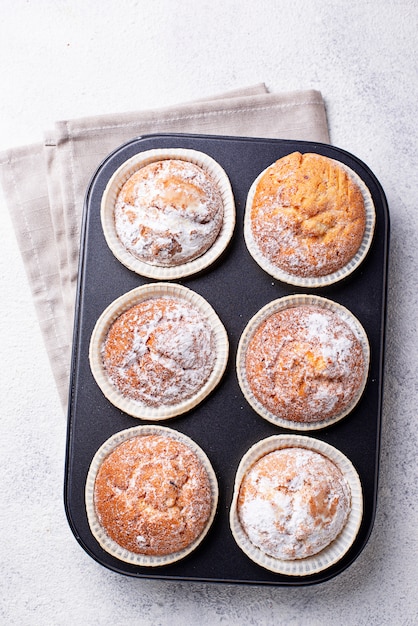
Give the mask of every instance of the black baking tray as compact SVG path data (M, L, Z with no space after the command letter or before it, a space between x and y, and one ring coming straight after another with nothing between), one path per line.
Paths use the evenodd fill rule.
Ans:
M306 585L325 581L342 572L357 558L369 538L375 517L379 466L389 233L389 213L384 193L376 177L362 161L343 150L324 144L300 141L175 134L161 134L135 138L114 151L99 166L86 192L82 230L69 402L64 497L68 522L77 540L91 557L110 570L134 577L266 585ZM213 157L225 170L231 182L236 204L237 222L231 243L221 258L200 274L178 281L202 295L213 307L226 327L230 342L230 357L225 374L220 384L204 402L188 413L161 423L184 433L196 441L208 455L218 478L220 495L216 518L208 535L194 553L177 563L157 568L142 567L120 561L103 550L91 534L87 520L84 498L85 481L91 460L101 444L115 432L147 422L131 417L115 407L103 396L90 371L88 353L91 333L100 314L115 298L140 285L153 282L130 271L115 258L105 242L100 219L100 204L103 191L113 172L127 159L139 152L155 148L183 148L199 150ZM235 543L229 527L229 509L232 498L235 473L241 458L252 444L274 434L290 432L265 421L254 412L244 398L237 382L235 366L237 344L247 322L263 305L279 297L298 293L316 293L344 305L356 315L363 325L369 338L371 350L370 372L365 392L356 408L345 419L327 428L306 433L338 448L353 462L361 479L364 501L364 515L357 538L347 554L336 564L319 573L304 577L288 576L272 573L252 562ZM253 181L262 170L281 157L294 151L315 152L341 161L358 173L370 190L376 210L376 224L373 242L367 257L357 270L342 282L321 289L300 289L275 280L261 269L247 252L243 236L243 218L247 193Z

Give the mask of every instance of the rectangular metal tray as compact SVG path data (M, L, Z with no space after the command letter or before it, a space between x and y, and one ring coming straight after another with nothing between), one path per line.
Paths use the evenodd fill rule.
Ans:
M98 168L87 190L83 217L69 403L64 496L67 518L74 535L87 553L102 565L114 571L134 577L275 585L306 585L325 581L340 573L357 558L369 538L374 521L378 482L383 376L389 224L388 208L384 193L377 179L367 166L353 155L332 146L310 142L212 136L164 134L138 137L111 153ZM109 303L127 291L150 281L130 271L115 258L105 242L100 219L101 196L111 175L127 159L139 152L155 148L189 148L205 152L219 162L230 179L236 202L237 222L231 243L221 259L201 274L178 281L199 293L212 305L227 329L230 342L229 364L220 385L203 403L187 414L161 423L178 430L193 438L208 454L218 478L220 493L217 515L208 536L194 553L182 561L159 568L145 568L122 562L105 552L92 536L88 525L84 501L85 480L92 457L103 442L114 433L141 423L113 406L102 394L91 374L88 357L90 337L96 320ZM362 323L368 335L371 348L371 367L365 392L360 402L351 414L335 425L307 434L337 447L351 460L359 473L363 488L364 514L359 533L351 549L337 564L322 572L305 577L292 577L271 573L252 562L235 543L229 528L229 512L236 469L243 454L258 440L285 431L264 420L253 411L244 398L238 385L235 368L236 349L241 334L248 320L265 304L281 296L302 292L315 293L336 301L350 309ZM375 205L377 217L373 242L367 258L355 272L344 281L325 288L309 290L292 287L270 277L253 261L246 248L243 236L243 218L247 193L252 182L262 170L281 157L294 151L316 152L341 161L357 172L369 188Z

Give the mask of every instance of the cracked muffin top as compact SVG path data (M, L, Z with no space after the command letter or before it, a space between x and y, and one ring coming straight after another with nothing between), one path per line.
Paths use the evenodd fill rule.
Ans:
M250 220L252 237L262 256L282 271L298 277L320 277L332 274L346 265L357 253L362 242L366 226L366 209L361 189L342 165L331 159L318 154L294 152L278 160L260 175L250 209Z
M196 259L208 250L218 237L223 221L224 207L221 193L217 185L208 172L192 162L179 159L166 159L143 166L130 176L121 189L117 198L114 215L116 232L121 242L132 255L148 264L165 267L173 267Z
M119 316L110 327L102 347L102 358L104 367L112 383L124 396L148 406L175 405L199 392L211 374L215 363L216 355L214 334L208 320L194 307L186 301L169 296L148 299L130 308Z
M335 311L313 304L302 304L283 309L269 315L255 331L246 351L245 362L246 377L251 391L265 409L275 416L290 422L309 423L321 422L342 413L357 401L368 365L366 361L361 343L345 320Z
M94 484L94 505L100 524L111 539L124 549L137 554L153 556L164 556L184 550L198 538L207 526L212 511L213 501L210 480L204 464L190 447L182 442L164 435L152 434L132 437L120 444L109 453L99 467Z
M330 544L340 533L346 524L351 505L350 487L340 469L329 459L318 452L300 447L290 447L273 451L263 456L248 469L241 482L237 504L240 523L252 544L266 554L275 558L285 560L303 559L318 553Z

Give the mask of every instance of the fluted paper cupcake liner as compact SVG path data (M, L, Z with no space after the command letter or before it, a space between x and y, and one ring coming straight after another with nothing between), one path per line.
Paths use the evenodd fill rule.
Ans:
M303 294L282 297L269 303L254 315L248 323L243 332L240 339L237 352L237 371L238 381L245 398L251 406L261 417L278 426L297 431L307 431L320 429L331 425L341 420L351 412L359 401L364 391L368 377L370 357L370 349L367 334L359 321L348 309L333 301L320 296ZM361 384L349 405L343 410L325 420L309 422L299 422L285 419L271 412L260 402L251 389L246 372L246 356L249 345L255 333L262 323L272 315L282 310L301 305L316 305L337 313L340 318L346 322L360 343L362 348L365 361L365 366Z
M318 276L304 277L286 272L273 263L263 254L253 236L251 225L251 208L258 183L265 173L271 166L262 171L252 184L248 192L244 220L244 237L249 253L261 268L271 276L283 282L294 286L312 288L325 287L344 279L357 269L367 255L373 239L376 217L375 208L371 194L365 183L357 173L343 163L334 159L329 159L345 170L350 177L359 187L363 197L366 215L366 221L365 230L361 244L357 252L346 265L334 272L324 276Z
M181 433L172 429L158 425L144 425L127 429L116 433L107 440L97 451L92 460L87 477L85 491L85 499L88 522L93 535L104 550L119 560L136 565L150 567L164 566L184 558L194 551L207 535L215 517L218 500L218 485L216 475L206 454L192 439ZM124 548L108 536L101 524L97 515L94 503L94 492L96 476L104 459L120 444L135 436L158 435L169 437L184 444L195 453L207 472L210 484L212 500L212 509L204 529L200 535L188 546L182 550L168 555L160 556L152 556L135 553Z
M234 198L228 176L220 165L208 155L199 151L180 148L154 149L140 153L130 158L117 169L110 179L103 194L101 205L101 220L106 242L117 259L124 265L136 273L146 277L158 280L176 280L197 273L208 267L218 259L225 250L233 234L236 219ZM223 221L219 234L210 248L200 256L195 259L176 266L166 267L152 265L137 258L126 249L117 235L114 216L114 211L117 197L123 185L136 171L151 163L168 159L177 159L191 162L205 170L211 177L219 189L223 203Z
M96 382L105 396L112 404L133 417L156 421L162 420L174 417L189 411L201 402L213 391L220 381L227 365L229 350L229 343L227 333L221 321L212 307L203 297L190 289L175 283L152 283L134 289L118 298L107 307L96 323L91 337L89 353L90 367ZM106 371L101 354L103 343L112 324L120 315L134 306L147 300L167 296L172 297L190 305L202 314L207 321L213 333L215 344L215 361L213 369L209 377L198 392L192 396L175 404L169 404L153 407L123 395L112 383Z
M360 479L356 470L350 460L340 451L327 443L310 437L299 435L276 435L260 441L253 445L243 456L236 473L233 498L230 510L230 525L233 536L240 549L253 561L262 567L275 573L291 576L308 576L324 570L337 563L348 551L354 542L361 524L363 513L363 497ZM350 488L351 496L351 509L346 523L340 534L326 547L315 555L301 559L289 560L277 559L266 554L250 541L240 522L237 509L237 505L240 487L245 474L260 458L273 451L293 447L297 447L315 451L320 453L329 459L340 469Z

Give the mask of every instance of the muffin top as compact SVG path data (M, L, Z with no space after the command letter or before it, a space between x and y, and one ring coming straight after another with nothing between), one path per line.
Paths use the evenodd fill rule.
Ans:
M102 358L104 367L109 378L115 387L125 396L144 405L154 407L177 404L199 392L209 377L214 367L216 354L214 334L207 319L188 302L169 296L148 299L130 308L119 316L110 327L102 347Z
M221 193L217 185L203 168L191 162L178 159L165 159L141 167L124 183L117 197L114 215L116 232L121 242L132 255L148 264L166 267L176 266L197 258L207 251L217 238L223 222L223 203Z
M207 525L212 509L212 497L209 476L202 462L186 444L164 435L153 434L133 437L118 445L103 461L96 476L94 487L94 504L99 521L109 537L122 547L131 552L151 556L162 556L175 553L186 548L199 537Z
M271 314L255 331L248 345L245 357L246 378L253 394L268 412L284 420L309 423L326 420L343 412L357 397L363 382L367 365L361 343L349 326L335 311L313 304L302 304L283 309Z
M318 154L294 152L276 161L259 178L250 209L250 218L252 237L262 256L283 272L297 277L317 277L329 275L344 267L357 253L363 240L366 224L366 208L361 190L343 167L333 160Z
M340 469L329 459L317 452L300 447L290 447L273 451L260 458L245 474L240 487L237 504L240 523L252 544L271 557L284 560L302 559L318 553L326 547L340 534L346 523L350 511L351 501L350 488Z

